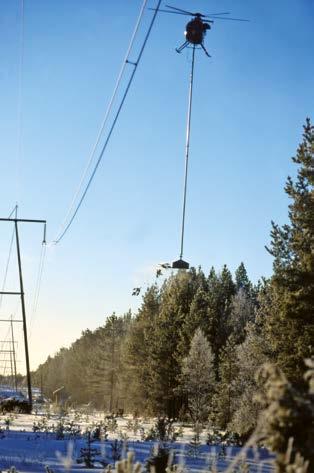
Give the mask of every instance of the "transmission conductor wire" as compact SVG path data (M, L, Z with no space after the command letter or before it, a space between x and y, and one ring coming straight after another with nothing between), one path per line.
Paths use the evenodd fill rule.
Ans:
M8 273L9 266L12 252L13 242L14 241L15 229L13 229L9 247L9 251L7 260L6 264L4 277L2 285L1 292L4 292L6 284ZM3 299L3 295L5 294L0 294L0 308L1 310Z
M12 251L14 236L15 231L13 228L13 232L11 238L9 247L9 251L7 260L3 282L1 292L4 292L5 289L8 272L10 262ZM9 215L8 218L11 218L13 214L15 214L15 218L17 218L17 215L18 205L15 205L15 206ZM3 295L5 294L0 294L0 308L1 310L3 299Z
M40 257L38 270L34 295L32 307L32 311L30 320L29 325L29 339L31 339L33 326L34 326L35 319L37 311L39 298L42 282L43 273L44 269L46 254L46 245L43 241L42 245Z
M24 20L25 15L24 10L24 0L20 0L20 16L21 20L20 27L20 54L19 61L18 92L17 115L17 147L16 166L17 190L16 188L17 196L17 201L19 196L21 184L21 177L20 168L21 164L22 144L22 138L23 116L22 104L23 98L22 96L23 92L23 78L24 56L24 45L25 41L24 26L25 21Z
M39 298L41 287L43 274L46 255L47 244L46 243L46 223L44 224L43 237L38 268L33 300L32 306L32 310L29 325L30 328L29 333L29 339L31 339L31 334L34 322L35 317L37 312Z
M17 218L17 214L18 206L17 203L11 212L8 217L10 219L15 212L15 218Z
M112 124L110 128L106 139L95 165L91 175L89 178L82 195L75 209L73 214L68 223L63 230L59 235L54 241L55 244L59 243L64 236L67 232L75 218L83 202L99 166L112 134L129 91L131 85L133 81L137 68L139 64L156 18L161 2L161 0L158 0L157 5L141 48L136 61L131 63L134 67L121 100L120 104L116 113Z
M65 226L68 219L73 209L78 196L79 196L81 190L87 174L90 168L95 155L96 150L98 146L110 114L120 85L126 68L129 63L128 61L131 51L133 47L136 36L143 17L146 5L148 0L144 0L131 38L129 45L120 70L109 104L107 108L102 122L95 142L93 146L90 154L85 168L83 172L77 189L73 197L68 210L63 220L59 234L60 234Z

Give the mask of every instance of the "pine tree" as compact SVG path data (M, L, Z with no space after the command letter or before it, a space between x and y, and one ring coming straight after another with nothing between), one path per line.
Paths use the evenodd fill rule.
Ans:
M158 287L154 285L149 287L144 295L142 304L130 328L126 341L123 356L126 368L124 375L124 383L128 406L135 411L139 411L144 412L148 407L150 397L149 380L150 375L151 341L154 336L155 325L160 309L160 293Z
M314 467L314 396L311 390L311 375L309 371L307 378L309 384L306 391L300 391L290 383L279 368L270 364L265 364L258 374L258 378L260 385L264 388L261 392L261 399L267 408L261 414L258 427L259 434L266 440L266 444L277 454L276 461L276 473L282 473L297 471L313 471ZM304 460L309 462L307 469L296 468L298 462L297 459L301 455Z
M89 380L90 388L90 392L95 396L99 396L105 403L104 407L113 413L119 406L119 396L125 397L121 392L121 383L122 361L121 353L122 349L122 344L129 326L131 317L130 312L123 317L118 317L115 313L107 318L104 327L98 330L98 338L97 342L89 354L90 366Z
M215 382L215 376L213 362L214 358L209 343L199 327L195 333L191 342L190 350L188 356L183 360L180 378L180 389L188 396L188 406L189 412L194 423L200 423L207 419L208 415Z
M232 416L236 409L236 390L237 392L235 381L239 370L237 360L237 344L234 336L230 336L225 346L221 350L219 357L219 380L216 385L215 394L213 398L213 408L210 417L215 427L219 427L221 429L226 429L227 425L230 423Z
M303 139L293 160L298 166L297 178L295 183L289 176L285 190L292 202L289 206L289 223L281 227L272 222L271 246L268 250L274 257L274 273L273 282L279 303L269 320L268 327L273 347L277 355L277 362L284 371L290 381L304 385L303 374L305 369L303 360L313 354L314 326L313 318L314 282L314 196L313 192L314 176L314 129L308 118L304 130Z
M185 320L189 312L191 303L197 290L198 278L196 271L192 269L187 272L179 272L175 275L171 276L162 289L161 300L161 308L155 322L154 331L151 332L150 344L149 367L149 376L147 381L149 389L149 402L151 411L155 414L160 415L165 415L169 418L177 417L178 413L182 406L182 397L174 390L177 386L177 376L180 369L180 361L178 355L178 347L180 340L180 331Z
M229 321L230 330L233 334L236 339L237 343L243 342L245 338L245 329L246 325L250 322L254 322L255 316L255 300L251 296L251 292L247 292L244 287L240 287L237 293L233 296L231 304L231 311Z
M182 326L180 330L180 341L178 345L178 352L179 362L183 358L187 356L192 337L198 327L200 327L205 334L208 330L208 326L210 322L208 313L209 305L208 290L206 290L202 287L199 287L191 303L189 312L185 318L183 322Z
M233 385L233 402L236 408L229 426L230 429L243 436L248 436L255 428L260 410L260 406L256 399L256 395L259 391L259 387L256 382L255 374L261 367L264 363L268 362L270 353L268 341L264 334L264 321L260 319L260 314L257 315L257 323L251 323L246 326L246 337L244 342L236 347L236 357L238 372Z
M236 270L235 273L236 289L238 292L241 288L245 293L250 294L250 293L252 289L252 284L249 279L248 276L245 266L243 262L241 262L239 266Z
M209 291L208 298L209 301L208 316L209 321L205 333L209 341L215 356L215 365L217 376L218 374L218 363L219 351L225 344L230 334L230 326L229 321L231 312L232 300L235 293L235 286L230 271L225 264L221 272L218 276L212 267L208 280Z

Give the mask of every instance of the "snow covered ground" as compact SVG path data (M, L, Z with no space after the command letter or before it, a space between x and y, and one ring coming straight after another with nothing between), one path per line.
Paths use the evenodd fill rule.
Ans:
M64 439L56 440L56 433L48 432L33 432L33 424L48 419L42 415L20 415L10 416L0 416L0 425L3 430L0 440L0 470L5 470L14 465L19 473L44 472L47 464L55 473L76 472L83 472L92 471L82 465L75 462L80 455L80 449L86 447L86 438L70 438L68 433ZM182 436L175 442L168 444L174 453L175 463L184 463L187 470L194 471L209 470L210 463L216 463L219 471L223 471L239 452L241 448L232 446L224 448L220 445L206 445L206 435L202 434L201 440L202 444L200 448L191 453L189 445L193 435L191 428L183 427ZM114 440L124 438L124 450L135 451L135 460L144 463L157 442L153 441L142 441L140 431L134 433L128 423L132 418L118 418L118 427L114 432L110 432L106 441L93 441L92 446L101 452L101 458L112 464L112 444ZM246 461L250 467L250 472L266 473L273 471L270 454L264 449L247 451ZM103 414L84 415L78 418L77 414L73 413L67 418L75 421L83 431L91 427L93 423L103 420ZM140 419L140 423L146 433L152 426L152 421ZM60 419L57 415L52 415L48 421L49 425L56 425ZM103 467L95 462L95 471L103 472Z

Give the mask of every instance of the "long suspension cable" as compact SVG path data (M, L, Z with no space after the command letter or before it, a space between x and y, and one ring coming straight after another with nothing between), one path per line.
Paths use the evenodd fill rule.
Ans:
M4 277L1 290L0 299L0 308L1 310L3 299L3 293L5 290L6 283L8 274L8 271L10 263L12 251L13 244L15 232L15 229L13 229L9 247L9 251L5 269Z
M4 294L1 294L4 292L6 284L9 266L12 252L13 243L14 239L15 229L13 229L13 230L10 242L8 256L6 264L4 277L1 290L0 299L0 310L2 306L3 298ZM17 218L17 213L18 207L16 204L15 206L7 218L11 218L13 214L15 214L15 218Z
M157 15L161 2L161 0L158 0L154 13L149 26L136 61L131 63L134 67L128 82L116 113L112 124L110 128L106 139L99 156L97 160L80 199L68 223L63 230L59 235L53 242L58 244L67 232L75 218L84 200L90 186L96 173L103 156L108 144L126 99L131 85L133 81L136 71L141 59L144 51Z
M184 187L183 197L182 216L181 238L180 253L180 260L183 256L184 238L185 225L186 203L187 186L188 176L189 151L190 145L190 141L191 119L192 110L193 88L194 73L195 55L195 51L196 47L193 44L192 60L190 77L189 96L188 109L187 122L186 135L185 158L185 164Z
M98 146L109 117L119 88L126 68L129 64L128 60L136 38L144 13L146 5L148 0L144 0L140 10L140 12L126 53L115 85L114 90L107 108L103 119L95 142L92 148L85 168L83 172L77 189L74 194L67 213L66 214L61 225L61 231L65 226L68 219L71 214L74 207L76 201L80 193L87 174L90 168L94 158L96 150Z
M15 219L17 216L18 205L15 205L15 206L9 215L8 218L11 218L14 213L15 215Z
M18 200L21 184L21 175L20 171L22 148L22 138L23 116L22 106L23 96L23 78L24 56L24 43L25 39L24 30L24 0L20 0L20 53L19 60L18 83L18 92L17 115L17 144L16 167L17 188L16 191Z
M30 329L29 330L29 339L31 339L32 331L37 311L40 292L44 268L46 253L46 244L43 242L42 246L41 251L38 270L36 283L32 307L32 311L30 320L29 325Z

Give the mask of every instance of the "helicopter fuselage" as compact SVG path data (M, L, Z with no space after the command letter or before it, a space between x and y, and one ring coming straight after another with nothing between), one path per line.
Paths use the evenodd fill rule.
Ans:
M203 44L204 38L206 31L210 29L211 27L209 23L207 22L203 22L200 17L195 17L194 19L187 23L185 33L186 40L190 43L195 45L202 44Z

